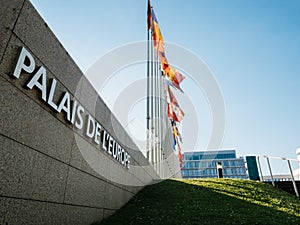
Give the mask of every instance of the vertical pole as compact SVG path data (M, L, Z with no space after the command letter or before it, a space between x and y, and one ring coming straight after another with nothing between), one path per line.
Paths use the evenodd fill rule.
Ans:
M299 198L299 194L297 188L297 186L295 182L292 169L290 164L290 160L287 160L289 168L291 175L292 181L294 188L296 196Z
M151 91L150 96L150 103L151 111L150 115L151 119L150 132L150 142L151 150L150 148L151 154L151 164L155 163L154 162L154 150L155 146L154 137L154 100L154 85L153 87L154 79L153 81L154 75L154 70L153 53L154 52L153 41L151 37L150 57L151 63L151 67L150 72L151 70L150 81L151 79L150 88ZM152 8L151 9L152 11Z
M162 110L163 108L163 91L162 86L163 82L161 74L161 65L160 68L159 72L160 88L160 124L161 122L160 127L160 150L159 148L160 154L160 164L161 170L160 174L162 174L162 164L163 160L162 155L163 139L164 125L163 115L164 115Z
M166 113L167 109L166 102L165 82L164 78L163 77L163 73L161 70L160 73L162 84L162 96L163 94L162 103L162 117L163 125L162 140L163 140L162 145L161 151L162 157L161 155L162 161L162 178L166 177L165 176L165 159L166 149L165 151L166 145L166 116L167 118Z
M270 159L266 156L267 161L270 173L270 174L272 181L272 185L275 186L274 180L271 168L269 160Z
M158 63L158 53L159 52L155 51L155 63L156 67L155 74L155 108L156 126L156 138L157 142L156 149L156 157L157 171L159 170L158 166L159 152L159 146L160 142L159 137L159 102L159 92L158 75L159 77L158 72L159 68Z
M156 54L157 56L157 51L153 49L154 57L154 74L153 78L154 92L153 96L154 102L154 107L153 111L154 115L154 146L155 146L153 150L154 150L154 155L155 169L157 172L157 143L158 145L157 138L157 115L156 111L157 105L156 106L157 98L157 85L156 81L157 71L157 61Z
M149 161L150 159L150 121L150 61L149 63L150 57L150 28L149 30L147 26L147 104L146 109L147 113L146 122L146 139L147 137L146 144L146 156ZM149 8L148 10L150 10Z
M261 167L260 160L259 156L257 156L257 161L259 166L259 170L261 175L260 180L262 183L264 180L264 179Z

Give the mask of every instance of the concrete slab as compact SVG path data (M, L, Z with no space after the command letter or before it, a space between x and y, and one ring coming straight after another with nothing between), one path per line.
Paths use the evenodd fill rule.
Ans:
M70 167L65 197L65 204L72 204L86 206L101 208L104 206L104 196L106 195L105 190L106 182L88 174L78 170Z
M118 209L128 202L128 201L135 195L127 191L121 190L119 188L112 185L107 185L106 188L105 193L106 191L105 199L105 203L104 208L109 209L117 210Z
M88 225L97 222L101 221L103 218L103 209L92 208L88 207L83 207L71 205L67 205L59 204L48 202L40 202L27 200L8 198L0 197L0 224L35 224L52 225L56 224L71 225Z
M75 139L73 143L71 156L70 165L71 165L83 171L99 178L103 180L108 180L97 172L98 171L107 171L108 169L109 159L105 156L103 156L104 152L102 152L103 150L99 148L97 149L94 145L90 143L85 139L81 136L77 134L74 134L74 139ZM97 170L96 172L91 166L95 166L93 167ZM91 164L87 163L90 162Z
M0 135L0 190L0 195L41 200L42 201L48 201L63 202L65 188L67 176L68 166L43 154L40 153L12 140Z
M47 112L39 105L22 93L15 87L0 76L0 103L1 107L0 112L0 133L5 135L24 144L55 158L67 163L69 162L73 138L73 132L60 121Z
M25 0L12 0L10 1L1 1L0 14L0 38L1 36L0 43L0 62L2 61L2 57L12 33L13 28L16 22L22 6L24 1Z

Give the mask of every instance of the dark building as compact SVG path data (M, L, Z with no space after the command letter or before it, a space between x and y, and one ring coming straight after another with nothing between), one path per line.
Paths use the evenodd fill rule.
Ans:
M258 170L256 158L255 156L246 156L247 167L248 169L249 179L252 180L260 180Z

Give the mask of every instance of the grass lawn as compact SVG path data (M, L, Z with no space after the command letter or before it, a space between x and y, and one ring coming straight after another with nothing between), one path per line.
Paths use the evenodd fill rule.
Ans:
M191 180L167 180L148 186L141 191L130 201L114 215L98 224L105 225L122 225L131 224L135 225L142 224L168 225L185 224L207 224L214 225L253 224L296 225L300 224L300 200L293 196L269 185L254 181L235 179L195 179Z

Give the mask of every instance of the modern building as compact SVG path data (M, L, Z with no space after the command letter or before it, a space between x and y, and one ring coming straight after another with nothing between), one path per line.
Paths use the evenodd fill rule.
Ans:
M182 176L187 179L192 178L218 178L218 169L221 165L222 170L222 174L224 178L238 178L247 179L248 177L245 165L244 157L237 158L235 150L219 150L217 151L201 151L185 152L183 155L183 159Z

